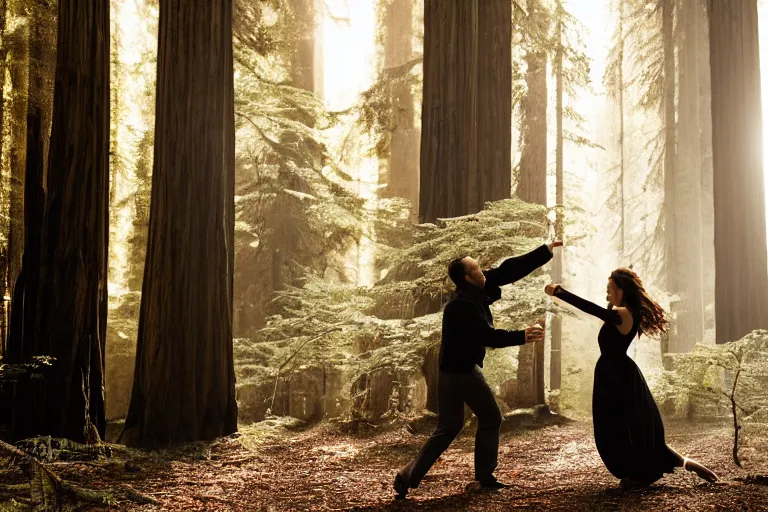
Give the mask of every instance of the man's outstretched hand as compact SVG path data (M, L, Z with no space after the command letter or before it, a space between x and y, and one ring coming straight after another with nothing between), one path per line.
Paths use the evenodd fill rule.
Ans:
M544 334L543 321L539 321L541 322L530 326L525 329L525 344L532 343L544 340Z
M563 246L563 242L560 240L554 240L548 244L548 248L550 252L552 252L554 247L561 247Z

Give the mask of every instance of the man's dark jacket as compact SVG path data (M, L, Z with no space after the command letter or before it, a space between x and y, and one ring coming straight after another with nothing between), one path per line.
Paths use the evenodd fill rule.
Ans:
M476 364L482 368L486 347L498 348L525 344L525 331L510 331L493 328L493 318L489 305L501 297L501 286L510 284L526 276L549 261L553 257L547 245L543 245L524 255L507 259L500 265L484 272L486 279L485 287L481 288L468 284L460 287L455 296L446 306L443 315L441 347L439 357L440 370L450 373L460 373L470 371Z

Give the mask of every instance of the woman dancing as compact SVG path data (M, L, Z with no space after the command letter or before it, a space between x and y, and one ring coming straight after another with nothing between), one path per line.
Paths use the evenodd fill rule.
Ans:
M684 457L666 445L663 424L659 411L641 371L625 352L637 334L654 335L667 330L663 309L648 296L639 277L631 269L621 268L611 273L607 287L608 308L604 308L572 294L558 284L547 285L545 292L574 306L584 312L597 317L605 322L597 335L601 354L596 365L594 376L592 410L595 442L599 453L607 469L620 480L622 488L646 487L661 478L664 473L672 473L675 467L681 467L710 482L718 481L716 474L694 460Z

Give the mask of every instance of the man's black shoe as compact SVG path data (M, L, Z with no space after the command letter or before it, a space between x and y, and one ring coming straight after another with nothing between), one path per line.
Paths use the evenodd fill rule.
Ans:
M480 481L481 487L487 489L498 489L507 488L511 485L506 484L494 479L495 480Z
M395 478L393 486L397 494L395 499L405 499L407 494L408 489L407 485L400 474L398 473Z

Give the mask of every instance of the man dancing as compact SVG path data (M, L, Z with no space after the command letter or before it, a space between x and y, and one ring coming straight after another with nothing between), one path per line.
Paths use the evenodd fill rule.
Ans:
M499 437L502 416L493 394L481 371L486 347L498 348L525 344L544 340L544 329L538 324L530 326L524 330L510 331L494 328L490 305L501 297L501 287L521 279L548 262L552 257L552 248L562 246L562 242L554 241L521 256L507 259L499 267L482 272L476 260L470 257L457 258L448 265L448 273L458 292L446 306L443 315L441 346L439 356L438 397L438 425L415 459L397 473L394 483L397 499L404 499L409 488L416 488L426 473L462 430L464 423L464 403L470 408L478 418L474 455L475 477L482 487L496 489L508 487L496 479L493 473L497 465Z

